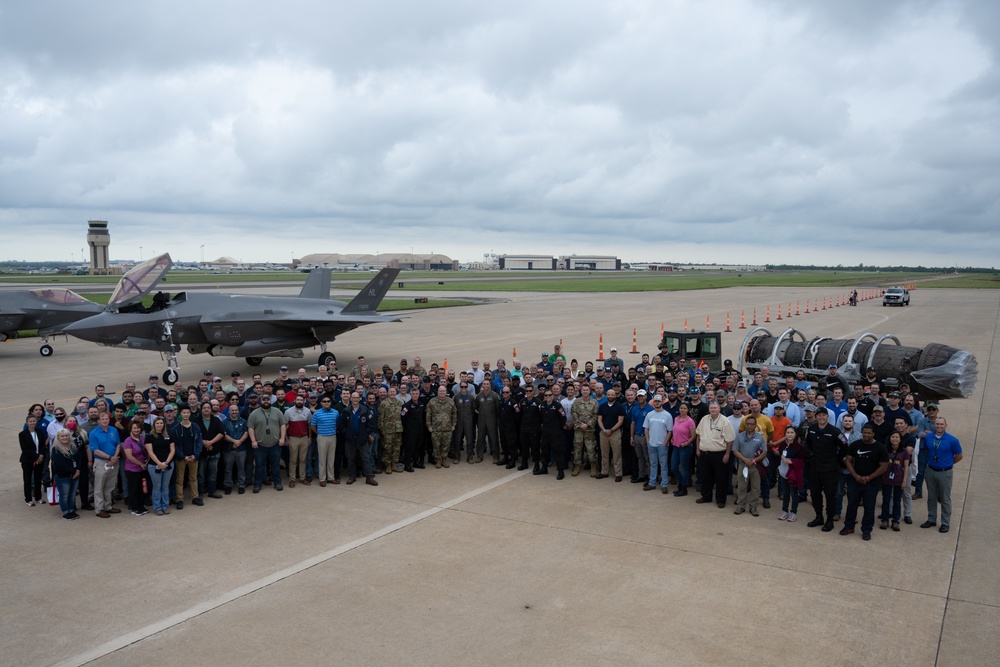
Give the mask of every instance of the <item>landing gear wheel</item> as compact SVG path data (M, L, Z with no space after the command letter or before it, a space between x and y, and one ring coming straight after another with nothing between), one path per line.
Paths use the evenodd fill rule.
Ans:
M39 351L42 357L51 357L54 353L53 349L50 345L46 344L41 346Z
M336 359L335 355L331 352L324 352L319 355L318 361L318 365L326 366L330 366L331 362L336 363Z
M172 385L176 383L179 379L179 375L177 371L173 368L168 368L163 374L162 378L163 382L167 385Z
M246 362L251 366L255 367L261 365L262 361L263 361L263 357L246 356Z

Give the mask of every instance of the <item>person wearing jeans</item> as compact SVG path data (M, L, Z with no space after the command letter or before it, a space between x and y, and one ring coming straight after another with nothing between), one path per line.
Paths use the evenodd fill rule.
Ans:
M270 398L266 393L261 399L261 407L250 413L248 420L248 431L255 459L256 469L253 492L258 494L265 478L266 466L270 462L275 491L282 491L280 466L281 454L280 445L286 443L286 421L283 413L278 409L272 407Z
M653 490L656 486L657 474L661 479L661 489L663 494L667 492L669 479L668 464L668 458L671 435L673 428L673 419L670 413L663 409L661 394L655 394L652 402L653 410L646 413L643 422L643 431L648 441L649 475L648 482L643 486L643 490Z
M62 428L56 432L55 439L52 449L52 468L54 480L58 491L60 508L64 519L71 520L79 518L75 510L75 501L78 482L81 472L77 465L75 448L69 430Z
M689 415L689 406L684 403L680 403L678 415L674 422L671 437L672 472L678 487L673 494L678 497L687 495L687 489L691 484L692 468L694 449L694 442L696 438L696 425L694 421Z
M147 469L151 482L151 497L154 514L158 516L169 514L170 487L174 466L175 446L162 417L155 417L150 433L146 440L146 451L148 460Z

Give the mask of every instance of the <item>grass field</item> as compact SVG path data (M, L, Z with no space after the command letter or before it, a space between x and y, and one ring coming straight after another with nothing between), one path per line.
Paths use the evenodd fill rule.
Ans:
M1000 274L961 274L955 275L942 276L938 279L930 280L919 283L919 288L985 289L1000 289Z
M433 283L425 282L406 284L404 288L421 291L449 290L458 291L600 292L675 291L722 288L742 286L767 286L784 287L833 286L865 288L890 285L922 279L934 274L909 273L905 274L854 272L832 272L808 271L804 272L730 273L694 274L690 273L656 274L645 272L622 275L597 274L585 276L574 274L559 273L553 278L509 278L504 274L492 281L472 281L467 279L470 274L444 277Z

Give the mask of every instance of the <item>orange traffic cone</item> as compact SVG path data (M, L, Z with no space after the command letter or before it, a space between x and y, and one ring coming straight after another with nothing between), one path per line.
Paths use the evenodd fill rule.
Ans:
M635 327L633 329L633 344L631 349L630 354L638 354L639 352L637 348L637 331Z
M740 329L746 329L745 320L745 310L741 310L741 322Z
M604 360L603 343L603 336L602 332L599 336L599 354L597 360L602 361Z

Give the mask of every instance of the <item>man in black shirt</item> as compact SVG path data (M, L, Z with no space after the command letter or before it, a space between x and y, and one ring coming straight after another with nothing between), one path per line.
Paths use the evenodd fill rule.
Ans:
M863 503L864 511L861 526L863 540L870 540L874 524L876 499L881 485L881 478L887 468L889 458L887 449L883 443L875 439L874 427L866 423L862 429L862 439L851 444L845 460L847 468L851 476L848 481L848 504L844 525L839 535L853 534L859 505Z
M889 421L885 418L886 414L885 410L881 405L877 405L873 409L871 422L869 422L872 426L874 431L875 439L884 444L893 430L893 423Z
M845 452L846 439L841 431L829 423L829 413L825 410L818 410L816 414L816 423L807 429L803 445L810 464L809 483L813 506L816 517L806 525L810 527L823 526L822 530L826 532L833 531L834 519L836 486ZM823 494L826 498L826 518L824 522L824 513Z

